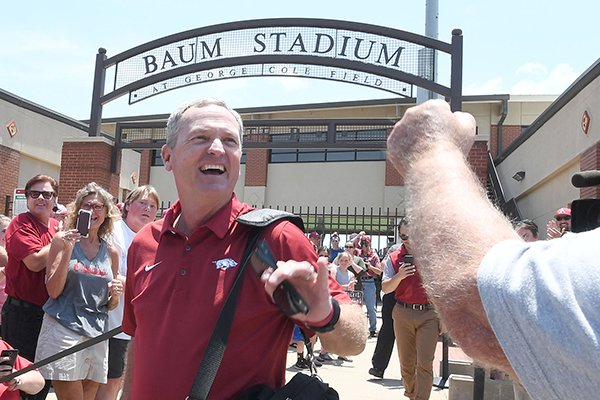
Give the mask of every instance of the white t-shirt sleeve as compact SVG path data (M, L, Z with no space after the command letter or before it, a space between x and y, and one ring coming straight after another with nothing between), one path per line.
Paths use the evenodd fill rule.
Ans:
M600 259L595 246L600 245L600 229L585 233L568 235L559 239L530 243L514 240L500 242L490 250L483 260L478 273L478 288L488 318L496 336L516 373L531 396L535 399L597 398L597 372L600 368Z
M384 280L391 279L396 273L394 270L391 259L388 256L384 261L384 267L383 271L382 280Z

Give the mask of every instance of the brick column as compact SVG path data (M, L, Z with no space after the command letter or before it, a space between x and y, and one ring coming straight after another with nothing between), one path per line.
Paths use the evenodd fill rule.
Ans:
M1 204L0 209L0 213L5 213L5 200L8 194L12 200L14 190L18 184L18 178L20 167L20 152L5 146L0 145L0 171L2 171L0 174L0 198Z
M404 186L404 182L403 178L396 169L386 156L385 175L385 186ZM387 132L388 138L391 133L392 129L390 128ZM387 154L387 149L386 152Z
M61 160L60 183L60 189L59 198L61 203L65 204L73 201L77 191L86 184L93 181L97 183L106 189L116 198L118 198L119 184L119 174L113 174L111 171L111 161L113 145L108 139L100 137L89 137L83 139L79 138L67 139L63 141ZM116 162L120 163L120 157L118 157ZM117 164L117 172L121 169Z
M150 175L152 159L152 150L148 149L145 149L141 151L140 163L140 167L139 182L138 181L139 186L149 184L150 180ZM156 151L160 151L158 148Z
M580 171L595 170L600 169L600 143L597 143L586 150L581 154L580 159ZM592 186L594 187L582 188L580 190L580 199L593 198L600 198L600 186Z
M479 179L484 188L487 184L488 176L488 154L487 141L476 141L472 147L468 155L467 159L471 167Z
M245 186L259 186L266 187L267 185L268 177L269 149L246 149ZM270 136L266 134L254 134L248 135L247 140L250 142L268 142Z

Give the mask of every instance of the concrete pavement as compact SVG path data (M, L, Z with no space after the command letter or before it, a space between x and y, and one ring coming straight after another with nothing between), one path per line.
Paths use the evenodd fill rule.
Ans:
M363 353L357 356L351 357L351 362L345 362L336 359L332 362L326 362L318 369L318 373L324 381L337 390L342 400L365 400L408 399L403 396L404 392L401 378L399 361L396 349L393 351L388 369L385 372L384 379L378 379L368 374L368 370L371 366L371 359L376 343L377 338L370 338ZM290 347L288 351L286 376L288 382L300 370L294 367L297 359L296 350ZM448 389L441 389L433 387L430 400L448 400ZM439 362L441 358L441 343L439 343L434 364L434 375L439 376ZM450 359L464 359L465 357L459 349L450 348ZM52 392L48 395L47 400L57 400L56 395ZM378 328L381 323L379 306L378 308ZM317 342L316 348L317 354L321 346ZM309 370L302 370L306 373Z
M406 399L400 373L400 366L397 353L394 348L389 365L385 372L384 379L378 379L368 374L368 370L371 366L371 359L376 343L376 338L368 339L365 351L359 355L351 358L352 362L335 361L323 363L322 367L318 368L318 373L324 381L337 390L342 400L361 400ZM288 352L288 367L286 371L286 381L299 371L294 365L297 358L295 349L290 348ZM433 387L430 400L448 400L448 389L441 389ZM439 362L439 354L441 354L441 344L439 344L438 357L434 363L434 372L437 373ZM320 348L317 342L316 349Z

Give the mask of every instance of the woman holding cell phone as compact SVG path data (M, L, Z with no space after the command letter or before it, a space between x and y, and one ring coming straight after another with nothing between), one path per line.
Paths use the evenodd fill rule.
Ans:
M107 329L108 311L116 307L123 289L122 282L116 278L118 271L118 251L107 241L113 230L113 222L119 214L111 195L93 181L79 190L73 203L69 205L69 212L64 229L53 237L48 258L46 285L50 298L43 307L45 313L36 353L37 361L104 333ZM104 341L40 368L43 377L52 381L57 397L61 398L93 400L100 383L106 383L108 359L108 344Z

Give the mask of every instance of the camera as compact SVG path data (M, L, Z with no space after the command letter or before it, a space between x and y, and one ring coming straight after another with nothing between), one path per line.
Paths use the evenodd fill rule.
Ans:
M571 232L583 232L595 229L600 227L600 199L580 199L572 202L571 207L572 216L571 219ZM600 170L592 170L590 171L583 171L573 175L571 181L573 185L578 188L597 186L600 185Z
M571 207L572 212L571 227L572 232L583 232L596 229L596 228L600 227L600 199L582 199L573 201Z

